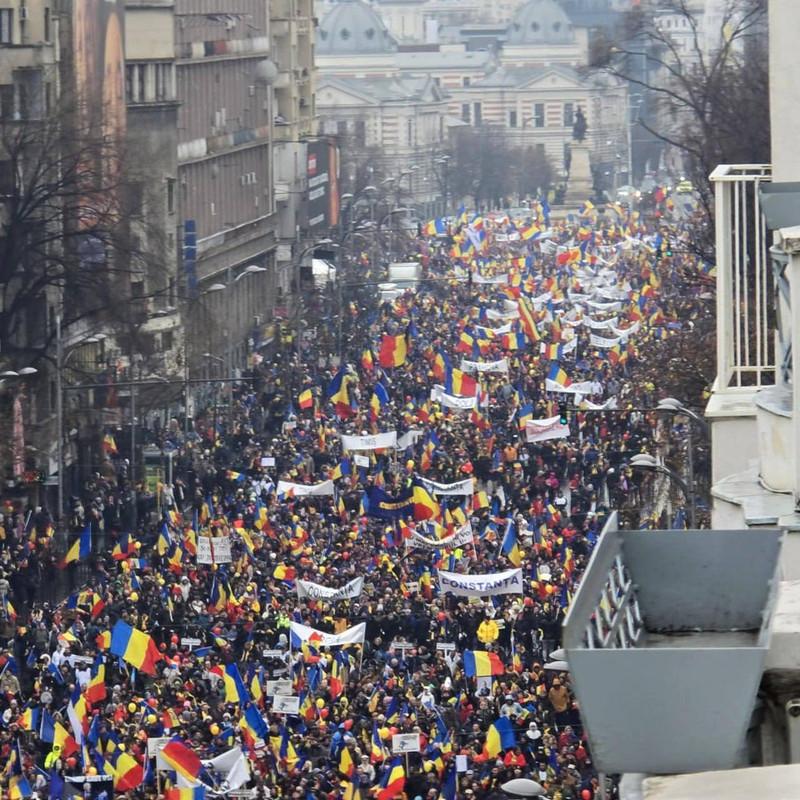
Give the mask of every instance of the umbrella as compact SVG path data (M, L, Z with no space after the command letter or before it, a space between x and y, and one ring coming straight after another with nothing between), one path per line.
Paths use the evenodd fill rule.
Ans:
M505 792L516 796L529 797L536 797L544 795L545 791L543 787L535 781L525 778L518 778L508 781L500 787Z

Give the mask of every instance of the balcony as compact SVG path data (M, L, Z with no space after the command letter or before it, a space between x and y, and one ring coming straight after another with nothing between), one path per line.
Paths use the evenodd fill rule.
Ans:
M779 562L783 541L782 531L642 531L618 530L614 513L606 524L565 620L563 638L566 660L597 769L607 772L666 774L729 768L742 765L745 739L771 638L770 627L776 608Z
M717 392L751 391L775 384L775 296L769 268L769 242L759 191L762 184L771 182L771 167L767 165L720 165L710 176L715 192L717 271Z

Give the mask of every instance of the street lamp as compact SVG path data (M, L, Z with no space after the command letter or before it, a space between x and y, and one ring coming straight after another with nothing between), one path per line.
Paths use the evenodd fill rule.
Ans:
M687 462L688 482L691 488L692 498L692 506L691 511L692 527L695 527L696 503L693 434L693 423L698 424L704 435L709 436L709 426L700 415L688 408L675 398L668 397L658 401L657 410L686 416L689 420L687 442Z
M301 289L300 285L301 281L301 270L302 262L306 255L322 246L329 246L335 243L330 239L326 238L304 248L297 256L293 268L294 274L296 290L296 307L295 311L296 321L296 350L299 361L302 356L301 343L301 316L300 309Z
M683 493L689 507L690 525L692 529L696 529L696 514L695 499L693 490L685 480L673 470L660 462L653 456L649 454L639 454L630 459L630 465L635 468L643 469L666 475L679 486Z

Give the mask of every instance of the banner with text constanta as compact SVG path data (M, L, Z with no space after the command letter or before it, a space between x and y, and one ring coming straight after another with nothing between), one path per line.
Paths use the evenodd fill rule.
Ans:
M364 578L361 576L356 578L339 588L326 587L309 581L300 580L296 580L297 592L299 598L309 597L313 599L327 600L332 602L345 599L351 599L360 596L363 588Z
M469 597L495 596L505 594L514 594L523 592L522 568L497 573L478 575L468 575L439 571L440 589L442 593L451 593L458 596Z

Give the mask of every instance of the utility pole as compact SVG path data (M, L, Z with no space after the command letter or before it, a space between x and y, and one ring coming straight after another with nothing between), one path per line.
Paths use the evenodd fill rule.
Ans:
M64 468L63 445L64 430L63 407L63 390L62 381L63 359L62 323L61 310L56 313L56 410L57 432L57 474L58 480L56 525L60 525L63 517L64 503L64 478L63 474Z

